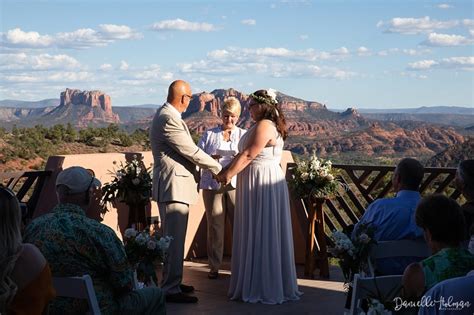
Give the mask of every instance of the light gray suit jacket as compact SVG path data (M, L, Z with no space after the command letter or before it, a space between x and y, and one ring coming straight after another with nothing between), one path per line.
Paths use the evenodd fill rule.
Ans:
M199 173L197 166L204 169L208 169L213 173L217 174L221 169L221 165L197 146L194 142L188 128L185 123L172 108L170 104L166 103L155 114L150 131L150 140L154 159L153 178L153 199L159 203L172 201L193 204L197 202L199 195L198 191Z

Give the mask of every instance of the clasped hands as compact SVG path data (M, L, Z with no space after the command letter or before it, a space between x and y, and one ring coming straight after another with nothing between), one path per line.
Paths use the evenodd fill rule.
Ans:
M233 177L229 175L228 169L229 168L225 167L216 175L213 175L213 178L222 185L224 186L230 183L232 178Z

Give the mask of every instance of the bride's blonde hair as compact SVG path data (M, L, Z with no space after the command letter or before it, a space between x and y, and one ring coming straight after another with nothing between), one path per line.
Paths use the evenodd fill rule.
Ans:
M21 224L21 213L19 201L11 190L0 186L0 314L4 314L7 313L8 306L17 292L17 285L10 277L21 249L22 239L20 230Z

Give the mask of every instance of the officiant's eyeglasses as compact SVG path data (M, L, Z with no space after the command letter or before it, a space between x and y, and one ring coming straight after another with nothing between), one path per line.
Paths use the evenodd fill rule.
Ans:
M192 95L190 95L184 94L183 97L185 97L185 96L189 98L191 100L192 99Z

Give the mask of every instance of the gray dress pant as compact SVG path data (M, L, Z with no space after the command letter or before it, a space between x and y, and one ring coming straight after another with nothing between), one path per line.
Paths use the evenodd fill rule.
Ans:
M163 270L163 280L162 278L161 288L166 295L173 294L181 292L180 285L182 281L183 271L183 265L185 241L188 219L189 205L184 203L176 202L168 202L166 203L158 203L162 227L163 236L169 236L173 237L170 243L167 256L164 263Z

